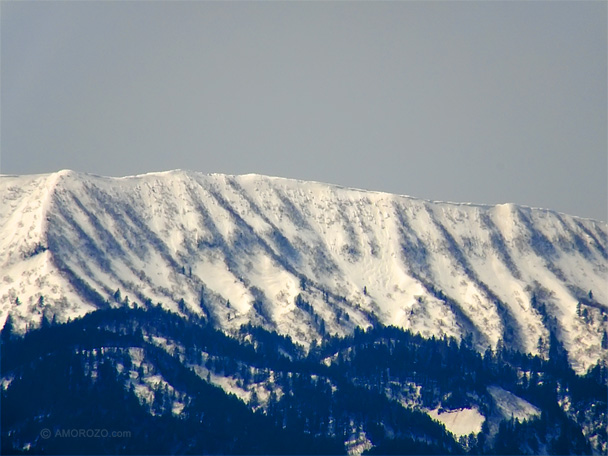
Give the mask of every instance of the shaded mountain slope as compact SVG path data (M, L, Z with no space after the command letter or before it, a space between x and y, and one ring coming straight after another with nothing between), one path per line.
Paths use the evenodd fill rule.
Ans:
M244 324L253 324L288 336L305 347L329 334L348 335L358 326L393 325L427 336L473 337L473 344L481 350L501 344L524 352L548 355L549 340L554 335L568 352L571 365L581 373L607 354L601 348L607 304L608 230L606 223L573 217L551 211L510 205L487 206L423 201L414 198L257 175L234 176L177 171L122 178L109 178L64 171L47 176L0 176L0 311L3 318L10 314L17 328L39 325L43 318L61 321L124 302L159 302L169 310L202 317L232 335Z

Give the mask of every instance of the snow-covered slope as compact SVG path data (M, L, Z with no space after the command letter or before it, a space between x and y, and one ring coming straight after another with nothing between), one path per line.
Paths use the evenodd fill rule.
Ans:
M63 171L50 175L0 176L0 314L3 320L10 312L17 325L39 324L43 316L64 320L119 301L137 305L148 299L176 311L198 313L229 333L250 322L288 335L305 346L325 333L345 334L377 322L407 328L425 335L465 337L470 332L479 348L503 343L534 354L547 348L551 330L569 351L571 364L580 372L607 354L601 349L608 299L608 227L606 223L508 204L495 206L433 202L389 194L343 188L325 184L254 175L235 176L174 171L123 178L109 178Z

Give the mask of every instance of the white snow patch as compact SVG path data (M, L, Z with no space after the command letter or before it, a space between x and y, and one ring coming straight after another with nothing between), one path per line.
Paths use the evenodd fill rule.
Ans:
M6 390L10 385L14 379L14 376L10 376L8 377L4 377L0 382L0 387L2 390Z
M357 456L361 455L365 451L371 449L373 446L371 441L366 436L365 432L360 432L357 436L353 436L350 440L344 441L348 456Z
M435 420L443 424L450 432L456 436L465 436L471 434L471 433L476 434L480 432L485 418L476 408L464 408L460 409L447 411L440 411L440 409L428 410L428 415Z

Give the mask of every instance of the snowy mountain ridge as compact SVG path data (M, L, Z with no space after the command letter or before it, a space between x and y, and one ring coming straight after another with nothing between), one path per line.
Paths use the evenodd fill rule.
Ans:
M0 317L4 320L9 313L18 326L39 325L42 318L66 320L108 305L140 305L147 300L183 314L199 314L230 334L248 322L285 334L306 346L326 333L344 335L378 322L419 332L425 336L471 337L480 349L504 344L530 353L547 352L551 333L564 345L574 368L581 373L607 354L601 347L608 301L608 224L549 211L508 204L493 206L438 202L318 183L255 175L235 176L176 171L119 178L109 178L64 170L50 175L0 176Z

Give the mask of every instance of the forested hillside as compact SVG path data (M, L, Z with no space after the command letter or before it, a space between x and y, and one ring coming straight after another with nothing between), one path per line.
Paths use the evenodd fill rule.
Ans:
M203 318L184 317L150 304L144 307L125 306L97 311L65 324L49 322L23 336L11 332L10 324L2 332L2 454L193 454L212 453L235 454L459 454L600 454L606 452L606 366L599 364L582 377L570 369L564 349L556 338L550 338L549 360L500 347L481 354L472 347L471 336L459 342L452 338L427 339L402 329L378 325L367 330L357 329L351 337L330 337L306 351L288 337L250 325L243 325L234 337L222 333ZM83 429L117 432L121 437L70 436L65 433Z

